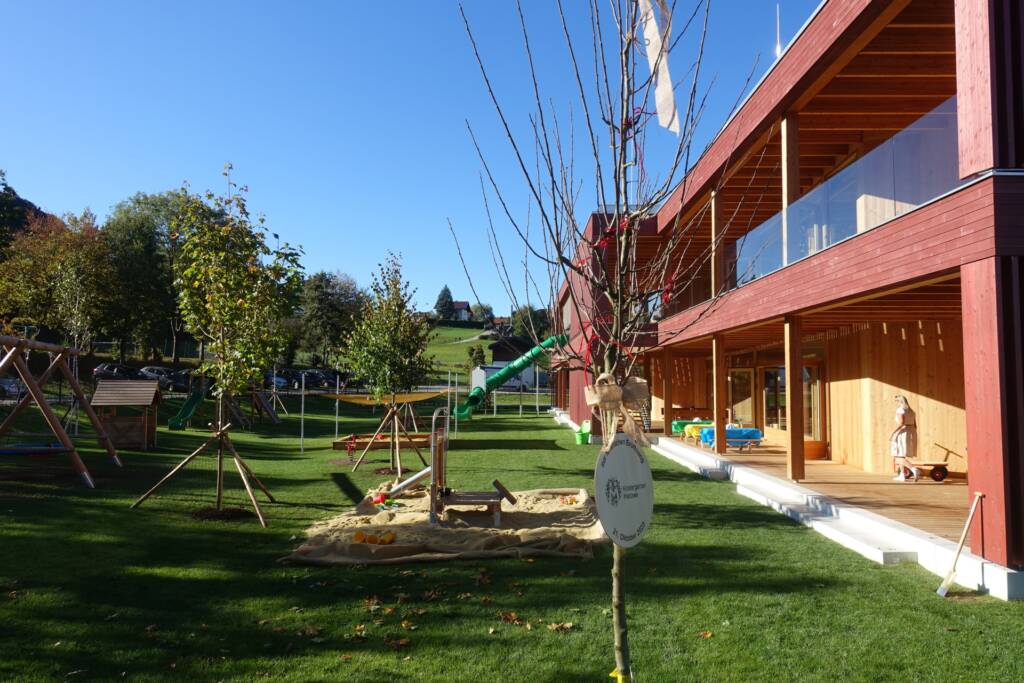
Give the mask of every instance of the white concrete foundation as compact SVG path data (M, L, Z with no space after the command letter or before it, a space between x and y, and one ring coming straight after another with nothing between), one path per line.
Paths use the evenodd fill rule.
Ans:
M653 451L707 478L734 482L738 493L769 507L813 529L831 540L876 562L888 565L903 562L915 562L940 577L944 577L952 564L956 543L855 506L843 503L798 484L762 472L750 466L733 463L727 459L670 438L651 436ZM958 585L1005 600L1024 600L1024 573L1012 570L965 551L958 561L955 581ZM578 429L563 411L552 409L556 421Z

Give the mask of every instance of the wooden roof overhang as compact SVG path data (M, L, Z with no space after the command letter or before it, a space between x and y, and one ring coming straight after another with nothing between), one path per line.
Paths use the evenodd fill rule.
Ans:
M800 195L814 187L956 94L953 0L833 0L824 4L710 145L657 215L659 232L700 221L710 241L710 217L701 215L714 189L728 245L776 214L782 209L782 155L779 122L784 114L797 112Z

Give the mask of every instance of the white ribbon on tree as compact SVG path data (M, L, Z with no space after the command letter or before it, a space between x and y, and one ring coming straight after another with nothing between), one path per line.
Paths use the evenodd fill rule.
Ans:
M586 404L600 411L603 446L601 452L607 452L613 443L619 415L623 417L623 432L636 442L646 446L651 445L641 427L637 425L629 410L641 410L649 397L649 390L645 379L629 376L621 387L616 383L614 375L604 372L597 379L594 385L585 387Z
M680 131L680 123L674 95L673 84L669 71L668 60L668 50L664 48L664 41L670 39L671 15L663 0L657 0L666 24L664 34L659 30L655 14L650 0L638 0L641 18L644 24L643 33L649 67L655 82L655 101L659 124L678 135Z

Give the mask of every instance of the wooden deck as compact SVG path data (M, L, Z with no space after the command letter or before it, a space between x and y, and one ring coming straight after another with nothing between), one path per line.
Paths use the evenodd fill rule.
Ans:
M865 472L856 468L826 460L807 460L806 465L806 479L799 481L800 485L850 505L854 505L935 535L955 541L959 538L968 511L969 495L966 480L962 478L950 478L940 484L924 476L917 483L893 481L892 476ZM782 479L786 479L785 449L766 446L749 453L740 453L730 448L725 458L738 464L747 465Z

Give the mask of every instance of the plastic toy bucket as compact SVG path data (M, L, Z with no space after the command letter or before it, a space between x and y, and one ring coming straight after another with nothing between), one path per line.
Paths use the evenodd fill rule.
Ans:
M577 445L588 445L590 438L590 434L586 432L575 432L575 441Z

